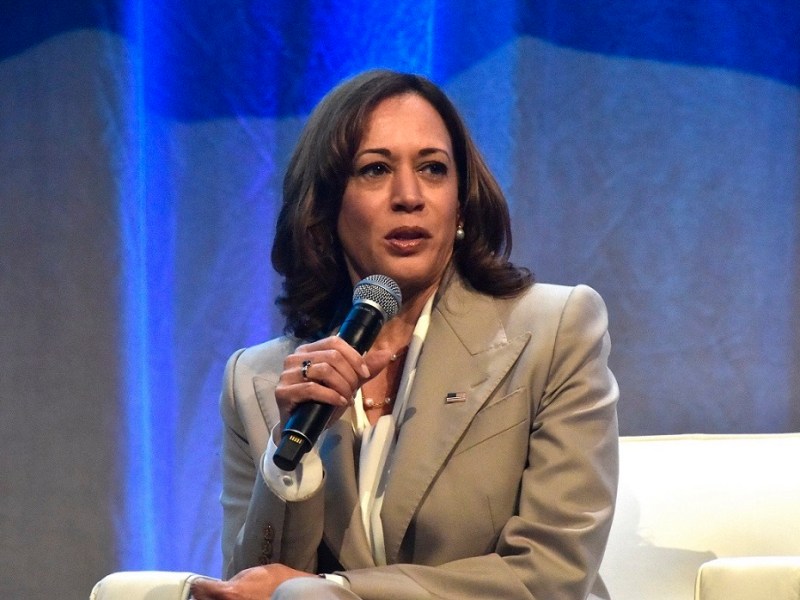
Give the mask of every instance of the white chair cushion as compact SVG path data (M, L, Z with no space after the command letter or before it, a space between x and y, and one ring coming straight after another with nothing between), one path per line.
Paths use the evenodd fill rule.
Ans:
M698 573L694 600L800 600L800 555L791 557L737 557L716 559L702 565Z
M686 435L623 437L620 441L620 482L616 512L601 573L614 600L685 600L692 597L697 571L701 564L718 557L800 555L800 434L735 434L731 435Z
M192 573L184 572L154 571L125 571L113 573L105 577L96 584L90 595L90 600L187 600L189 596L191 583L196 579L204 577Z

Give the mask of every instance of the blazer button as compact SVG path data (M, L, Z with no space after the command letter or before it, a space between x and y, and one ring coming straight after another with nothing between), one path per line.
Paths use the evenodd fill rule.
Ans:
M273 551L274 529L272 525L269 523L264 527L263 534L263 540L261 553L259 557L259 562L262 564L268 564L272 562Z
M273 547L271 540L265 540L262 547L262 551L259 557L260 564L264 565L272 563Z

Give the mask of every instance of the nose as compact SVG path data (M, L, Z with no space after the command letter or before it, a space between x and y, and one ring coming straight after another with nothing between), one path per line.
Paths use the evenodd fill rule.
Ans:
M397 169L393 178L392 185L392 209L396 211L403 211L410 212L421 210L424 205L424 198L420 182L414 169L409 167Z

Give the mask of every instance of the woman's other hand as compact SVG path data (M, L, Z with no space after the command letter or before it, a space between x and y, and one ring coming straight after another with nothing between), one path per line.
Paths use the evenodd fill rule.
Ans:
M267 600L279 585L285 581L298 577L315 577L315 575L293 569L284 565L276 563L249 568L242 571L229 580L224 581L209 579L198 579L192 583L190 597L194 600Z

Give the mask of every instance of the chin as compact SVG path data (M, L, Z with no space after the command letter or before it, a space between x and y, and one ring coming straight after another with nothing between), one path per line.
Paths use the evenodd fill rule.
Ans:
M376 265L376 271L366 275L381 274L390 277L398 284L404 297L411 297L423 291L437 286L446 270L446 267L436 272L431 272L431 260L412 261L406 260L391 264Z
M411 278L406 276L395 278L393 277L400 287L404 299L409 299L421 293L434 288L438 286L441 278L433 278L429 277L425 278Z

